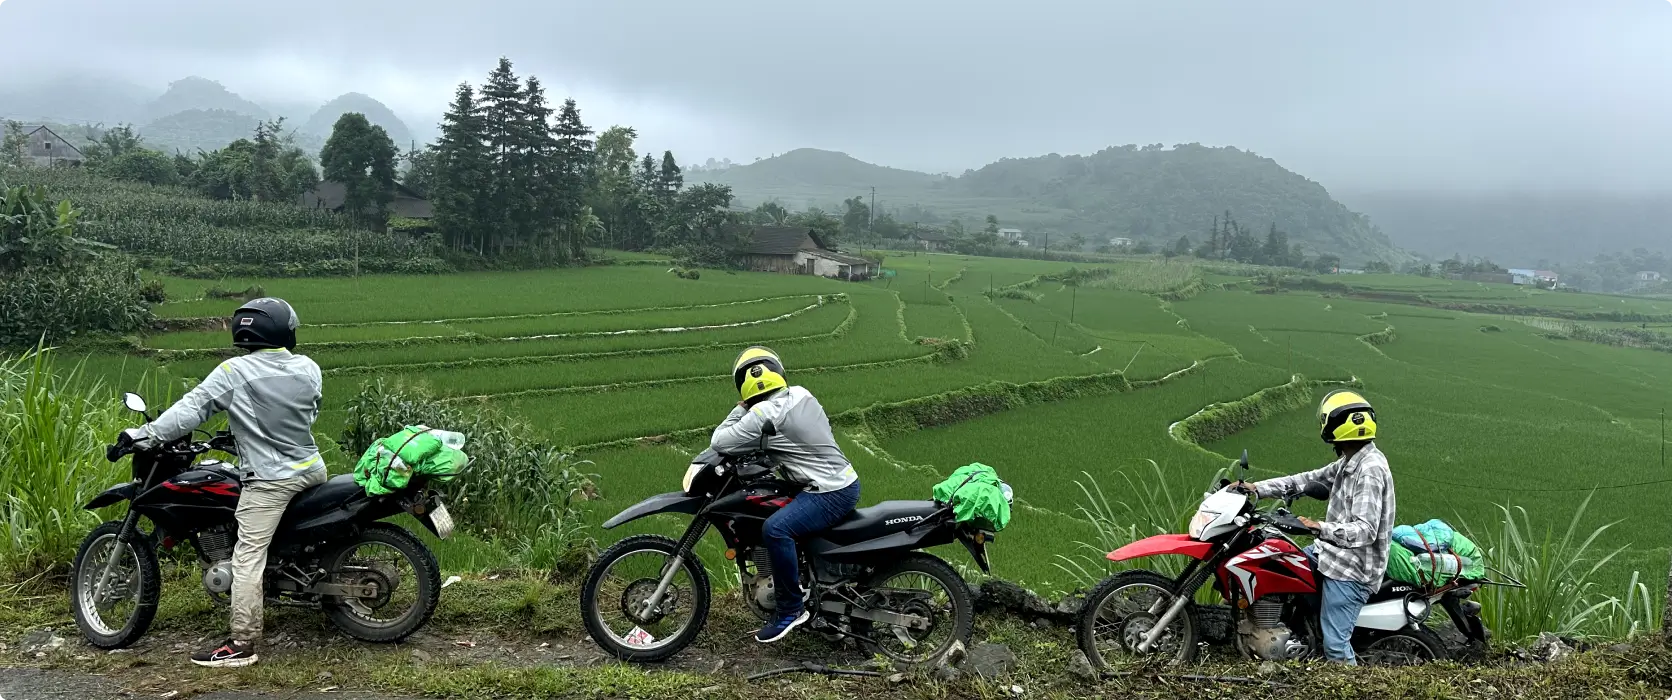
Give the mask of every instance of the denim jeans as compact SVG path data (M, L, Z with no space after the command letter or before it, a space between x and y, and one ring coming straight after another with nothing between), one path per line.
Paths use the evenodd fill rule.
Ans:
M800 589L798 560L795 539L825 530L841 522L857 505L860 495L860 484L856 482L836 491L817 493L803 492L766 520L762 530L764 544L768 552L773 572L777 612L781 615L796 615L804 608Z
M1356 659L1351 642L1357 618L1372 592L1371 587L1359 582L1333 579L1318 574L1321 585L1321 600L1320 623L1326 660L1356 665ZM1306 551L1309 557L1315 556L1309 546Z

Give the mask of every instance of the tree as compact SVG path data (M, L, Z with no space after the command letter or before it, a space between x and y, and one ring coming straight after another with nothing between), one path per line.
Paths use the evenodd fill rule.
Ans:
M627 249L639 249L651 244L653 237L653 223L645 217L645 198L636 176L637 156L633 147L638 133L631 127L614 126L600 133L595 143L591 205L602 223L608 246Z
M1289 264L1288 256L1290 250L1287 233L1278 230L1274 221L1270 227L1265 241L1260 250L1260 258L1258 262L1268 265L1284 266Z
M321 162L326 180L341 184L344 188L344 210L347 215L360 220L378 229L385 228L387 221L387 207L394 195L396 150L393 142L383 128L373 124L361 113L345 113L338 118L321 153Z
M986 224L983 230L983 234L990 234L996 242L999 232L999 222L996 215L988 214L985 219Z
M1084 235L1078 233L1074 233L1069 238L1070 244L1075 251L1083 250L1087 240Z
M681 169L678 165L671 151L665 151L661 163L657 178L658 190L663 201L671 203L683 186L683 177Z
M1171 251L1174 255L1181 256L1191 255L1192 249L1191 243L1188 236L1181 236L1171 249Z
M175 160L159 152L142 148L127 151L116 157L105 162L99 169L111 178L159 185L169 185L177 183L181 178Z
M535 183L534 164L528 152L533 142L528 123L529 101L522 82L515 75L511 61L502 57L479 92L478 110L481 115L482 137L488 147L487 196L490 206L479 223L487 240L487 248L495 254L503 253L509 243L529 233L535 224L535 201L539 186Z
M582 122L576 102L572 99L566 99L552 128L555 138L555 162L551 172L556 181L554 189L556 214L559 221L569 222L567 226L570 256L574 258L584 257L584 244L591 221L598 220L589 209L581 216L587 191L594 178L596 165L592 130Z
M414 150L404 155L404 159L406 166L400 177L401 184L422 196L429 197L436 177L437 158L435 150L428 148Z
M954 240L963 240L969 235L961 221L961 220L954 218L943 228L943 232L950 238Z
M868 226L871 216L870 208L865 202L863 196L856 196L843 201L844 210L842 217L841 233L844 238L855 241L868 239Z
M1133 254L1144 255L1152 254L1155 250L1154 245L1146 240L1140 240L1133 246L1132 250Z
M473 87L462 82L456 89L454 99L443 116L440 126L441 135L430 151L434 157L434 174L430 196L435 213L434 221L447 244L455 248L473 247L479 255L485 251L487 236L485 229L490 197L484 186L488 178L490 155L488 146L483 139L485 125Z
M1324 254L1319 256L1312 266L1318 273L1331 273L1335 272L1339 269L1340 261L1339 257L1332 254Z
M128 123L104 131L94 143L82 148L89 165L98 168L126 154L143 148L142 139Z
M22 123L8 120L5 125L5 134L0 143L0 165L19 166L25 165L25 149L27 145L27 139L22 130Z
M786 225L791 215L787 208L775 201L767 201L759 205L751 212L753 221L758 224L780 226Z
M896 239L903 237L904 233L904 228L891 213L883 213L875 216L874 220L871 225L873 240Z
M842 221L818 208L813 207L792 216L789 221L790 226L804 227L812 231L814 235L827 245L834 245L840 234Z
M293 137L284 132L282 119L258 123L252 139L239 139L216 151L202 153L191 174L190 184L211 197L226 199L247 199L261 201L291 201L318 184L318 174L312 161L302 149L295 146Z

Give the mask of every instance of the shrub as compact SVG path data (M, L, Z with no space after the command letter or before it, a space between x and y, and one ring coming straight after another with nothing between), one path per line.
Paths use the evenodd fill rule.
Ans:
M135 149L122 154L101 167L101 172L117 179L154 185L173 185L179 181L179 173L174 162L171 158L159 152L146 149Z
M525 567L548 569L561 562L573 561L576 549L589 551L593 542L583 538L580 503L593 497L593 475L579 471L583 464L556 444L543 440L530 426L487 405L462 405L439 402L426 388L389 386L380 381L368 384L349 402L341 445L353 460L375 441L408 425L419 424L463 433L468 437L464 450L471 458L469 469L442 488L459 524L488 538L507 543Z
M161 280L155 279L143 281L139 292L141 299L147 303L155 305L163 303L167 301L167 294L166 287Z

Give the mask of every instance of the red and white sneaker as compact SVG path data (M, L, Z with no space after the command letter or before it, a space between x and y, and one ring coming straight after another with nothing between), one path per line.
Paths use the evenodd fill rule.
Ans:
M253 642L237 642L229 640L220 645L195 653L191 657L191 661L195 664L207 667L221 667L228 668L249 666L257 662L258 658Z

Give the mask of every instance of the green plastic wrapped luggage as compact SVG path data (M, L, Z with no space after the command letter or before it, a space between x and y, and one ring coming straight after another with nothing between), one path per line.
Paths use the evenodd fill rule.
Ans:
M992 467L977 462L956 469L947 479L932 487L935 501L952 504L955 518L961 523L972 523L979 527L996 532L1003 530L1008 524L1011 514L1009 488L999 477Z
M466 438L460 433L433 429L422 425L414 425L376 441L365 451L356 465L354 474L356 482L364 488L368 495L385 495L406 489L415 474L427 475L434 482L446 482L458 475L469 464L469 457L461 450Z

